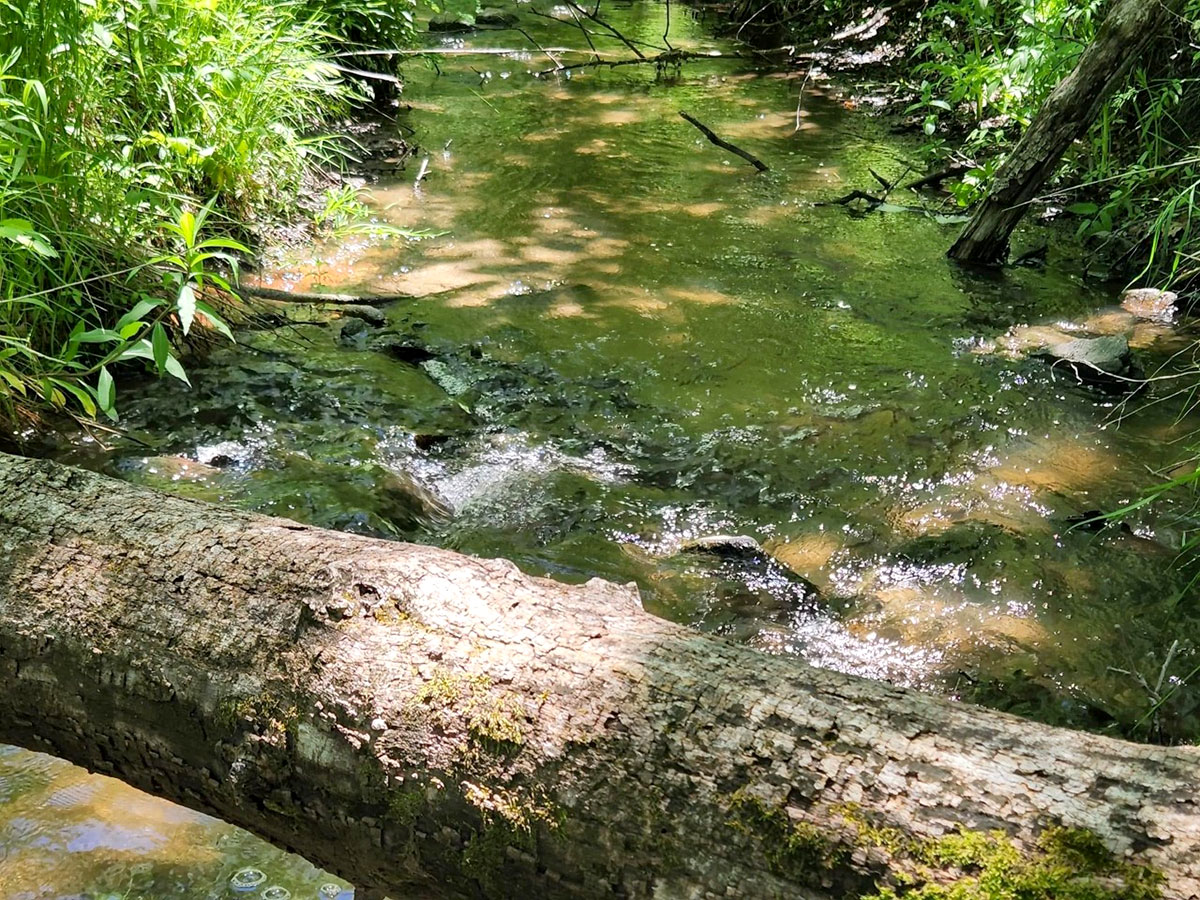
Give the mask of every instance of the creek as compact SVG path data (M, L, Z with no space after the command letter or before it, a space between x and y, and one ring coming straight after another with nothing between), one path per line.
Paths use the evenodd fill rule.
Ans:
M1082 729L1127 729L1150 705L1133 671L1153 681L1173 641L1198 635L1194 598L1172 559L1191 521L1185 507L1140 511L1122 528L1072 528L1080 518L1133 501L1180 457L1178 442L1197 426L1157 387L1128 400L1087 387L1042 360L985 351L1014 325L1051 323L1068 334L1126 333L1151 372L1187 344L1187 328L1118 311L1119 286L1085 282L1060 231L1031 223L1018 243L1050 242L1050 266L969 273L943 258L959 227L936 200L908 195L870 214L824 201L877 186L871 170L898 179L919 148L825 83L749 60L713 57L662 73L647 65L530 75L553 64L514 30L429 36L438 64L411 63L397 125L423 148L403 169L382 159L367 197L377 222L434 235L418 242L358 232L279 254L263 277L273 287L411 296L383 307L384 325L351 318L248 332L189 370L194 387L159 381L120 397L123 425L145 441L77 439L57 448L57 458L179 493L329 527L510 558L528 572L578 582L595 576L637 584L653 613L814 663ZM223 897L236 870L252 865L300 898L335 880L229 827L32 753L0 751L0 836L3 897ZM608 20L633 40L661 43L668 7L638 0L613 4ZM523 29L558 59L584 61L578 30L520 9ZM671 44L699 53L734 49L678 7L670 20ZM763 174L714 146L677 115L681 108L771 165ZM751 536L765 551L696 552L694 541L719 535ZM1172 735L1197 732L1197 709L1173 707Z

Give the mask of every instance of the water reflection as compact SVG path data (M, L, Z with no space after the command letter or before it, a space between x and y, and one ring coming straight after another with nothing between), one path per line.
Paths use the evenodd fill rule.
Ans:
M152 900L169 897L184 900L224 900L231 897L268 900L353 900L353 889L343 881L228 824L144 794L110 778L94 775L53 757L0 745L0 897L11 900Z

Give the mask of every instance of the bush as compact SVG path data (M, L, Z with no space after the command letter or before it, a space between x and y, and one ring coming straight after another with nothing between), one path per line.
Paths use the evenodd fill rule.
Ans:
M46 403L89 413L97 406L113 414L111 364L146 357L160 370L183 374L169 347L199 311L199 321L222 330L217 313L202 300L215 269L229 264L242 245L224 238L197 250L200 224L241 236L291 213L312 167L328 158L326 141L308 136L325 118L344 110L356 96L329 58L377 24L388 24L390 39L405 38L408 0L335 0L334 4L289 0L0 0L0 401L8 415ZM332 31L326 8L342 17L348 30Z

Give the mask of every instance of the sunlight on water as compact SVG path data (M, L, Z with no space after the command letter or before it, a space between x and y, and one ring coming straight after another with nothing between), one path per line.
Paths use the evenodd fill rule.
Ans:
M446 53L436 69L412 66L398 122L414 129L422 150L407 169L384 161L367 199L377 221L438 235L417 243L360 235L281 253L265 280L280 287L403 294L379 326L348 318L249 334L193 370L193 391L163 381L123 396L123 416L156 446L78 447L62 456L170 490L329 527L510 558L527 571L579 582L595 576L637 585L652 613L814 664L970 700L1054 722L1101 730L1139 717L1146 698L1112 669L1155 671L1172 639L1197 632L1194 602L1175 602L1184 583L1169 561L1194 519L1185 507L1143 511L1124 529L1076 528L1089 513L1133 500L1175 461L1175 441L1196 427L1168 404L1149 407L1077 386L1030 353L1076 335L1126 334L1151 369L1192 336L1159 312L1118 308L1118 286L1089 285L1073 271L1068 244L1036 224L1020 240L1051 243L1051 267L973 274L945 261L958 209L899 191L887 211L862 216L827 201L906 170L916 145L865 114L849 112L827 82L808 84L797 129L798 72L773 72L736 59L705 60L659 78L650 67L590 70L534 77L551 63L506 31L430 37ZM614 25L637 39L659 40L665 7L638 2L613 8ZM682 108L770 163L764 175L712 146L677 114ZM676 11L672 43L701 52L730 49L690 16ZM533 16L523 25L544 48L569 45L579 32ZM688 546L720 535L753 539L760 550L723 556Z

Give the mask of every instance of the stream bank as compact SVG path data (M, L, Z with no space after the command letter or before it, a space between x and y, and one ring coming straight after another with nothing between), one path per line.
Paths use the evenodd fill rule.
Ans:
M1171 565L1186 509L1135 518L1129 531L1074 529L1079 516L1135 499L1174 458L1172 442L1195 427L1167 405L1132 405L1121 428L1112 427L1123 399L1089 389L1036 359L975 352L1017 325L1062 321L1076 328L1116 311L1119 290L1087 282L1068 265L974 275L943 259L958 226L904 210L863 215L825 202L902 168L906 142L810 84L795 128L801 73L773 71L736 58L689 63L676 76L641 66L532 78L547 62L510 31L482 31L431 38L446 54L436 71L413 68L402 121L428 151L372 188L369 202L381 222L442 234L414 245L364 236L292 252L274 262L274 287L411 296L383 307L383 324L348 319L245 334L192 373L193 389L162 383L123 399L126 424L149 444L76 442L57 457L183 494L318 524L514 559L525 571L581 582L595 576L639 585L646 607L663 616L837 670L909 685L1062 724L1111 731L1132 725L1149 705L1136 679L1111 669L1156 673L1174 639L1197 635L1194 601ZM614 7L613 20L627 36L657 41L665 28L664 7L642 2ZM711 146L676 114L681 107L772 165L764 176ZM688 542L720 535L751 537L770 557L678 552ZM1176 327L1132 342L1150 372L1189 334ZM671 41L698 52L729 49L676 9ZM571 29L525 15L522 25L546 48L571 40ZM1179 703L1166 724L1174 737L1195 733L1196 709ZM427 177L414 185L417 164L427 157Z

